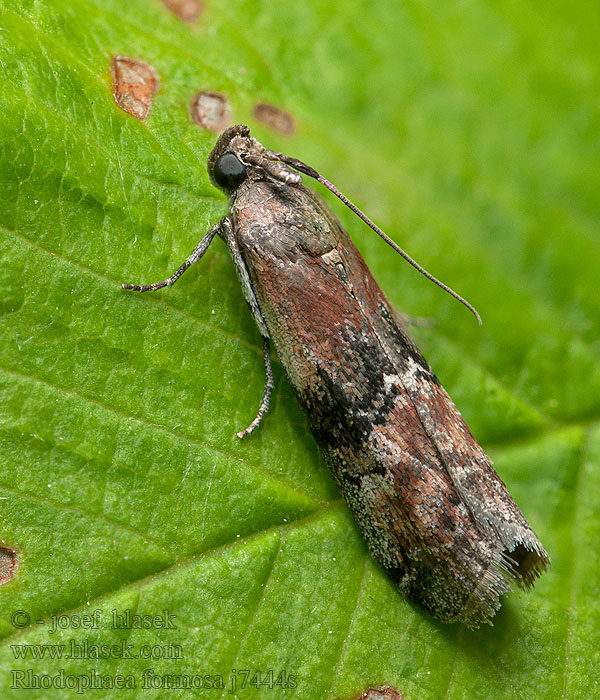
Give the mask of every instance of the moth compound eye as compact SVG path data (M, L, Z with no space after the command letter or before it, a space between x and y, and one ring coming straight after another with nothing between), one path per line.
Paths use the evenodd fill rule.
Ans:
M232 191L238 187L246 178L247 174L247 170L244 164L232 153L226 153L218 158L214 166L213 176L214 180L218 186L227 191Z

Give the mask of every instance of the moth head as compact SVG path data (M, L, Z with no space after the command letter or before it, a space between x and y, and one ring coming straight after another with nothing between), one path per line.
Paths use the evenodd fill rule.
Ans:
M302 183L302 176L280 161L281 154L266 149L255 139L251 137L248 127L240 124L227 129L221 134L208 158L208 173L213 184L228 194L232 194L243 182L250 178L256 180L263 179L271 179L286 184L296 185Z

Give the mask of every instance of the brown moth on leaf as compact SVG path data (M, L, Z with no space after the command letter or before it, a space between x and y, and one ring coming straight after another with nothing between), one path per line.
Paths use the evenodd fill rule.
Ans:
M500 606L500 596L516 585L527 590L548 566L549 557L445 390L407 333L404 319L394 312L346 231L322 198L302 184L301 172L323 183L414 266L479 315L465 300L427 273L321 175L301 161L264 148L242 124L225 130L207 160L210 179L230 197L230 212L205 235L188 258L168 280L149 285L122 285L126 290L149 291L172 285L188 267L202 258L214 236L218 233L228 246L247 301L263 338L266 383L262 402L253 422L238 434L241 438L256 429L267 410L273 384L269 347L273 343L293 389L308 418L315 440L364 536L371 553L407 597L445 622L460 621L472 629L491 619Z

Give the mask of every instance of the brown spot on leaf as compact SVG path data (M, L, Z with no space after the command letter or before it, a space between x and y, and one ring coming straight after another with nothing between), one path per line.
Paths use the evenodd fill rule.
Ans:
M113 94L116 102L123 110L140 120L144 120L148 116L153 95L158 91L159 81L157 73L149 64L117 55L112 61L113 83Z
M164 5L182 20L188 22L192 22L196 20L204 10L205 4L199 0L163 0Z
M0 585L7 583L13 578L17 565L17 555L15 551L7 547L0 546Z
M215 132L221 132L230 125L230 118L231 114L229 102L225 96L217 92L205 91L197 94L190 105L190 114L192 119L203 128Z
M295 121L291 114L272 105L265 103L258 103L254 108L254 116L257 120L284 135L290 135L294 133L295 129Z
M369 688L360 695L352 700L404 700L402 694L386 685L378 688Z

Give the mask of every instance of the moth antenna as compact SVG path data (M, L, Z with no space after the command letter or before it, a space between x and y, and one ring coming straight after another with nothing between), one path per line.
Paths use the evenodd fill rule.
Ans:
M310 166L294 158L278 152L269 151L269 156L274 157L301 172L319 181L336 196L392 248L412 266L428 279L441 288L469 309L475 316L479 325L483 324L478 312L469 302L448 286L436 278L412 258L402 249L367 216L330 182Z

